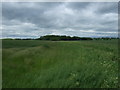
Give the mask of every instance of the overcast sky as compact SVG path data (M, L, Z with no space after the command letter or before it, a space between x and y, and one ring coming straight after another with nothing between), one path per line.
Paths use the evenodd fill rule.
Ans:
M99 2L89 2L91 3L85 2L60 2L62 3L54 2L34 2L36 3L28 2L24 3L20 2L5 2L3 3L2 4L2 37L5 38L37 38L44 35L67 35L71 36L88 37L114 37L118 36L118 3L116 2L105 2L107 3Z

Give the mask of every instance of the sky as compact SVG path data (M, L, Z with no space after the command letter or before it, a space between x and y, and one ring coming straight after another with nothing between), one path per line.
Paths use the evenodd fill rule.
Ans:
M39 38L40 36L49 35L65 35L70 36L89 37L117 37L118 35L118 3L116 2L2 2L2 38Z

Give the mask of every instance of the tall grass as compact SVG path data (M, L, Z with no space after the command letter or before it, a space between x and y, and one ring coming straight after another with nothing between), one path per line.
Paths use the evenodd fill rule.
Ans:
M3 52L2 50L3 56L3 88L114 88L118 87L118 48L117 44L118 45L116 40L100 41L55 41L41 41L29 40L31 41L23 40L3 40Z

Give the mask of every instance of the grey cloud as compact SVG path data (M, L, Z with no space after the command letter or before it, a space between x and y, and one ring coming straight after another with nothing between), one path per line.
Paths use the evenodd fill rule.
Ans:
M114 2L106 3L108 2L104 3L100 5L99 6L99 11L98 9L97 13L118 13L118 3L117 2L115 3L116 2L112 3Z
M80 2L82 3L71 2L70 4L70 2L66 4L68 8L70 8L76 10L77 9L78 10L86 8L88 5L89 7L90 2Z
M37 37L42 35L51 34L69 35L74 36L96 36L108 35L113 36L117 35L116 33L112 33L114 34L112 35L109 33L104 33L106 32L117 32L117 27L118 23L117 22L118 19L117 14L118 16L117 9L117 3L112 2L106 3L96 2L98 3L92 2L85 3L81 2L61 2L63 3L52 2L44 3L46 2L28 3L12 3L8 2L10 3L3 3L2 5L2 9L3 23L2 21L3 27L3 37L9 36L12 37L16 37L17 35L23 37L27 36L25 37ZM90 32L91 30L95 31L94 33Z

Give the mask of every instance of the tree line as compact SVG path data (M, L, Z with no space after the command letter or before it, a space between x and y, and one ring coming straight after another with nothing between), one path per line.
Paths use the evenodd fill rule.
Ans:
M102 37L96 38L88 37L84 37L72 36L74 37L64 35L60 36L62 35L48 35L44 36L40 36L40 37L35 39L31 38L21 39L22 38L17 38L13 39L9 38L3 39L6 40L42 40L55 41L73 41L86 40L109 40L114 39L118 39L120 38L110 37Z
M45 35L47 36L42 36L39 38L37 39L40 40L44 40L57 41L69 41L82 40L92 40L92 38L88 37L79 37L75 36L71 37L72 36L68 36L62 35L64 36L56 35Z

